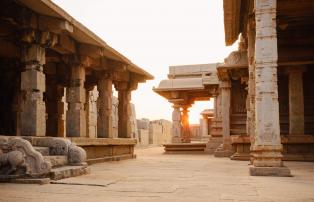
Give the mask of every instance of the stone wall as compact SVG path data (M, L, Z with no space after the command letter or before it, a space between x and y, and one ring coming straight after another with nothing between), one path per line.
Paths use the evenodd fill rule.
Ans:
M150 144L159 145L172 142L171 141L171 127L172 123L169 121L161 119L162 120L156 120L150 121L147 119L139 119L141 120L137 120L137 125L139 133L139 135L138 139L139 145L147 145L147 135L148 137L148 143Z

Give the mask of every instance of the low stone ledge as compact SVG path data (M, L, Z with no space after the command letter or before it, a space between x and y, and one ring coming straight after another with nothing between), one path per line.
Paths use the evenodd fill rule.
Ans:
M249 170L251 176L267 176L284 177L292 177L290 170L286 167L257 167L251 166Z
M75 137L71 138L67 138L72 142L78 145L79 146L97 146L114 145L134 145L137 143L136 139L130 138L82 138Z

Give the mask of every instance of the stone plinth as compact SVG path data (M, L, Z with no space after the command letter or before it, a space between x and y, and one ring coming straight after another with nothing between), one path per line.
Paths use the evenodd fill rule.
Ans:
M86 160L88 164L98 163L108 161L113 161L134 158L136 158L136 155L134 153L134 147L136 143L136 139L124 138L77 138L73 137L75 138L69 138L72 142L83 148L86 152L87 156L87 160Z

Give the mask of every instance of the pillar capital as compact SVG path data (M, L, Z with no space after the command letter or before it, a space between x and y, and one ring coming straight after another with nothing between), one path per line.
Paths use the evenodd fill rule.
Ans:
M223 80L225 81L220 81L219 83L219 87L222 89L228 89L229 88L230 90L231 86L231 81L229 80Z

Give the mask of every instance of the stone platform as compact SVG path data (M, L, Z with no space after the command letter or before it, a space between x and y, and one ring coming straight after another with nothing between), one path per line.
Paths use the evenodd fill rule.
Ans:
M115 162L109 162L91 165L92 173L87 175L64 179L42 186L30 184L26 185L20 184L0 184L0 197L2 201L15 202L19 201L28 202L36 202L49 201L66 202L70 201L81 202L91 201L100 202L98 201L115 202L119 201L128 202L180 202L184 201L201 202L296 202L302 201L307 202L313 201L314 197L313 187L314 187L314 162L285 162L286 166L290 168L294 177L277 178L279 177L269 177L249 176L249 170L248 163L243 161L232 161L227 158L216 158L212 155L204 154L188 155L190 154L164 155L162 146L161 147L134 149L138 159Z
M283 160L288 161L314 161L314 135L281 135L281 142L283 146ZM231 136L231 140L234 152L230 159L234 160L250 160L250 136L245 136L235 135Z
M163 145L165 153L204 153L204 151L206 147L206 143L173 143L169 144L165 144Z
M67 138L75 143L86 151L87 157L86 163L90 164L99 163L109 161L118 161L120 160L136 158L136 156L134 153L134 147L136 144L136 139L126 138Z
M50 137L24 136L0 136L0 182L28 183L45 184L49 183L49 180L58 180L90 173L90 169L85 161L86 159L86 152L80 147L72 143L71 141L64 138Z

